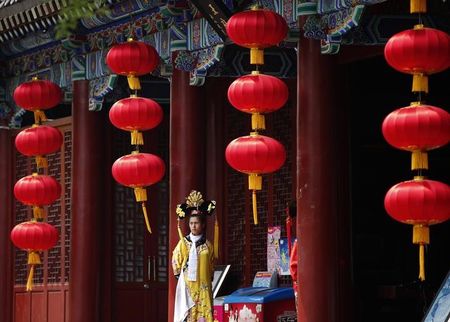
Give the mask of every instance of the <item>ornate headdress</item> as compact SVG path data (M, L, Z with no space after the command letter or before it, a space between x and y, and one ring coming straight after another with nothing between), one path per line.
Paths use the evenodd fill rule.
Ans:
M192 190L186 198L186 203L178 204L176 209L176 213L179 219L183 219L187 216L191 216L193 211L196 210L196 216L200 215L212 215L215 209L216 203L214 200L208 201L203 200L202 194L198 191Z

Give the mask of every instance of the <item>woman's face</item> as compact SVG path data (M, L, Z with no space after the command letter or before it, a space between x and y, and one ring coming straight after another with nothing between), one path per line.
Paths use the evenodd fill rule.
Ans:
M193 235L200 235L203 233L204 225L198 216L191 216L189 220L189 224L190 230Z

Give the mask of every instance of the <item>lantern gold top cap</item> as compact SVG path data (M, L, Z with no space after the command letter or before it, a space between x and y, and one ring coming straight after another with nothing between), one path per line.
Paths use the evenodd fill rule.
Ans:
M426 178L424 176L414 176L414 181L422 181Z
M127 40L127 42L131 42L134 41L133 37L128 37Z
M39 80L38 76L33 76L32 79L32 81L36 81Z
M250 10L259 10L263 9L263 6L260 4L254 4L256 5L252 5L250 8Z
M414 26L414 30L419 30L424 29L424 25L422 24L418 24Z
M261 73L257 70L255 70L251 72L251 75L258 75Z

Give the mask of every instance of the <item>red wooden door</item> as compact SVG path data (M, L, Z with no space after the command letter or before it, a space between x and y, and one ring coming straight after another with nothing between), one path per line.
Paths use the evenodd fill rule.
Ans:
M135 200L133 190L114 183L113 232L113 281L114 279L112 318L112 322L129 322L167 321L167 263L169 259L168 238L168 171L162 181L148 189L147 209L152 229L152 235L147 232L143 218L141 207ZM141 151L156 154L163 158L167 165L168 138L167 121L151 132L144 134L145 144ZM131 152L129 133L113 130L113 161L119 157Z
M49 166L46 172L60 182L62 189L61 198L46 209L47 221L59 230L59 242L54 248L41 254L42 265L38 265L35 270L33 292L24 291L28 273L27 252L14 248L14 259L13 322L67 322L67 300L69 284L70 225L71 214L70 209L71 165L72 139L71 118L64 118L47 124L56 127L62 132L64 141L60 151L47 156ZM35 164L33 159L26 157L15 151L14 156L16 181L21 178L31 174L35 169ZM13 214L15 225L31 219L31 207L25 206L15 199Z

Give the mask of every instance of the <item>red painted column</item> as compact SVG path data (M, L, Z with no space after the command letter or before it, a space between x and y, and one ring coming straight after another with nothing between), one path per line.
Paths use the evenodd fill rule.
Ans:
M104 135L107 122L105 111L99 112L88 112L89 81L82 80L73 82L73 103L72 107L73 129L72 186L71 250L70 259L69 322L96 322L101 321L101 285L102 277L101 264L103 256L102 244L104 231L103 223L105 215L105 173L106 161L104 149L105 145L105 139Z
M348 142L345 105L340 103L342 92L339 87L344 81L339 73L336 56L320 54L319 41L301 37L299 42L298 59L298 78L297 133L297 233L299 237L299 260L298 273L299 291L298 320L304 322L344 322L351 321L350 306L350 240L349 202L348 183Z
M214 229L215 219L217 219L219 224L219 241L218 246L219 256L215 264L222 263L224 259L225 233L224 210L226 209L224 203L225 175L225 162L224 153L225 149L224 136L224 119L227 108L227 89L231 79L221 78L212 78L208 79L205 85L206 94L205 103L207 107L206 114L206 160L206 187L205 196L208 200L213 199L217 202L214 215L208 218L207 238L214 243Z
M0 321L11 322L12 314L12 289L13 285L12 262L12 244L9 238L13 223L12 204L14 196L12 191L13 183L12 155L14 150L12 142L11 131L7 129L0 129L0 218L0 254L1 252L0 261Z
M177 229L177 217L175 213L176 205L182 202L192 189L201 191L204 194L205 182L205 123L204 91L202 87L189 86L189 73L174 69L171 82L170 115L170 163L168 167L170 172L169 231L169 264L168 317L168 321L173 321L173 314L175 291L177 281L173 276L171 264L172 252L176 245L179 239Z

